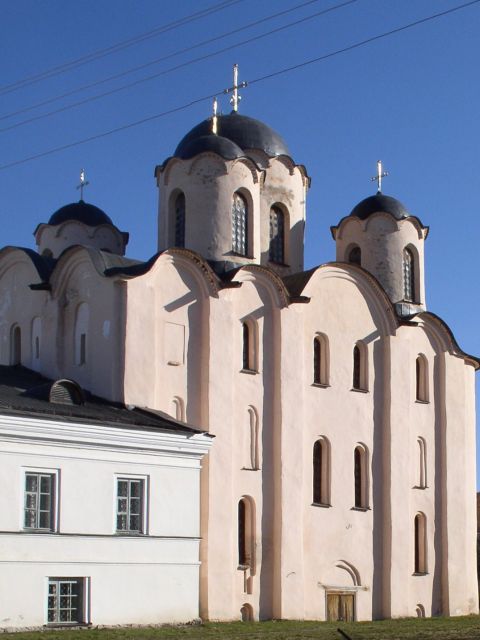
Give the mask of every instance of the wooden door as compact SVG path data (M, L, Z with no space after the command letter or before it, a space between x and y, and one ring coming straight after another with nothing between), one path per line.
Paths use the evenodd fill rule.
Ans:
M330 593L332 594L327 594L327 621L340 621L347 622L354 621L354 594Z

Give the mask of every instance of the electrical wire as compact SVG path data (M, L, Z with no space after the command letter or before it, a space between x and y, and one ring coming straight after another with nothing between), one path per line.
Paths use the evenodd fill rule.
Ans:
M15 82L0 88L0 95L6 94L42 80L47 79L66 72L72 69L87 63L118 52L158 35L185 25L191 22L207 16L214 12L219 11L244 1L245 0L220 0L222 1L205 9L176 20L134 37L103 49L98 50L80 57L74 60L57 66Z
M426 17L379 34L353 44L312 59L303 62L256 78L247 83L254 84L306 67L379 40L461 10L479 3L480 0L470 0L470 1L444 11L436 13ZM222 90L192 100L187 103L153 115L83 139L70 143L12 162L0 166L0 171L16 166L77 146L103 138L114 134L158 119L186 109L201 102L211 99L224 91Z
M319 11L311 15L271 30L263 34L258 35L209 53L179 64L128 84L115 88L103 93L95 95L59 108L52 111L28 118L24 120L0 129L1 133L20 127L35 121L41 120L71 109L114 94L150 81L167 74L189 66L193 64L216 56L241 46L243 46L298 25L330 12L337 10L358 1L359 0L345 0L344 2Z
M46 105L83 91L117 79L180 55L235 34L297 10L320 1L321 0L307 0L307 1L280 12L275 13L230 31L187 47L178 50L174 52L151 61L131 68L91 83L80 86L67 92L10 113L0 116L0 120L4 120Z

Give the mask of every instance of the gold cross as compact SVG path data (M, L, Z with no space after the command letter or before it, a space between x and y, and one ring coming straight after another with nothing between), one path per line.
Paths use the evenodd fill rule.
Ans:
M238 104L242 97L238 93L238 89L242 88L247 86L247 82L244 81L238 84L238 64L234 64L233 69L233 86L224 90L225 95L226 94L232 93L232 97L230 98L230 102L232 106L234 112L238 112Z
M86 179L85 169L81 169L80 174L80 183L81 184L77 185L76 189L80 189L80 200L83 200L83 190L89 183Z
M381 160L377 160L377 175L371 178L371 181L377 181L378 184L377 193L381 193L382 189L382 178L388 176L388 172L386 172L382 171L382 164Z

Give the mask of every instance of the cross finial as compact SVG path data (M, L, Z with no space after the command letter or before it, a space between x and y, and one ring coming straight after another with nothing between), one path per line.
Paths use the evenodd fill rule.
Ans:
M229 88L224 90L224 94L232 93L232 97L230 98L230 102L232 106L234 112L238 112L238 104L242 97L238 93L238 89L242 88L247 86L247 82L244 81L238 84L238 64L234 64L233 69L233 86Z
M375 181L378 183L377 192L377 193L381 193L382 189L382 178L388 176L388 172L386 172L382 171L382 164L381 160L377 160L377 175L371 178L371 181Z
M212 133L216 135L217 133L217 111L218 105L216 96L213 101L213 108L212 129Z
M80 189L80 200L83 200L83 190L89 183L86 179L85 169L81 169L80 174L80 183L76 188L77 190Z

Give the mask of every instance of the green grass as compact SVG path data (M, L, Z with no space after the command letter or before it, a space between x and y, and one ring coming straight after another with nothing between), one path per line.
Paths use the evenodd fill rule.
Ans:
M197 640L201 639L214 640L343 640L337 630L338 626L354 640L480 640L480 618L476 616L453 618L409 619L354 623L329 623L315 622L273 621L257 623L208 623L201 625L148 628L87 629L75 630L47 630L39 632L1 634L2 640L12 639L17 640L174 640Z

